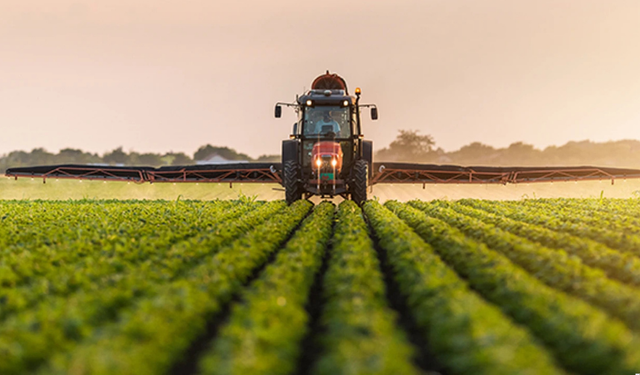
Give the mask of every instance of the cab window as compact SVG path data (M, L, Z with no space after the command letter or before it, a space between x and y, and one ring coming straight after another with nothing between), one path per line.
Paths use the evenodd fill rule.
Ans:
M319 106L315 107L309 107L305 109L303 119L303 135L308 136L331 136L331 133L334 133L336 138L349 138L352 134L351 129L350 112L348 107L328 106Z

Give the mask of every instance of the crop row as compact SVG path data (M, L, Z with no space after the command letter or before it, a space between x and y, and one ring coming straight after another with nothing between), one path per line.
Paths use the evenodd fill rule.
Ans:
M561 249L581 259L587 265L601 269L606 273L608 277L616 279L634 286L640 286L640 260L632 255L615 250L593 240L576 236L560 231L556 231L540 226L512 219L473 207L479 207L479 202L468 200L464 200L454 204L449 202L448 206L460 213L483 221L515 235L554 249Z
M313 370L315 374L417 374L418 372L411 362L412 350L404 334L396 326L396 314L389 309L385 295L385 287L378 259L360 208L352 201L345 201L340 204L338 211L332 251L323 283L323 298L325 302L321 317L324 332L321 336L322 350Z
M303 200L289 207L223 248L207 259L203 259L197 266L187 272L184 276L167 283L153 296L137 300L135 305L121 313L118 321L99 330L71 350L58 353L49 364L47 373L66 373L69 368L81 368L85 373L100 374L112 373L125 374L161 373L181 359L191 344L204 329L207 320L214 316L244 284L252 274L284 241L311 209L311 204Z
M628 216L632 218L640 218L640 199L567 199L565 200L570 204L581 207L585 209L595 210L615 214ZM545 201L556 202L560 202L559 198L551 200L543 200Z
M88 205L44 204L39 213L48 213L48 217L34 217L34 225L15 224L12 219L0 229L0 238L4 239L2 246L2 264L3 270L0 282L0 286L12 288L16 286L48 280L61 274L72 274L84 270L83 266L93 263L135 257L144 259L147 253L154 254L154 245L162 244L169 245L183 238L188 237L210 226L212 218L217 218L219 214L230 208L230 204L215 203L196 206L183 204L166 207L157 204L146 207L142 204L131 204L120 206L109 204L92 206ZM22 216L31 217L27 212Z
M527 332L512 322L493 306L487 303L468 288L467 284L447 266L431 247L391 212L376 202L369 202L364 205L366 214L379 239L381 247L386 251L401 291L408 302L410 310L422 332L441 362L455 374L546 374L563 373L554 364L550 357ZM408 222L417 225L423 219L422 215ZM404 210L403 205L390 206L393 211ZM400 216L408 219L411 213L402 211Z
M563 214L561 209L553 210L548 208L531 205L522 206L516 203L502 202L488 202L475 200L471 204L475 207L487 210L494 213L516 220L528 223L542 226L546 228L571 234L577 236L591 239L604 244L613 249L629 253L635 256L640 256L640 237L610 228L608 222L592 222L586 225L583 221L575 222L567 219L567 214ZM580 217L587 221L589 216L588 212L581 212Z
M568 203L532 200L526 200L528 201L518 202L517 205L526 209L530 208L543 209L553 213L556 218L565 222L579 225L599 228L603 228L611 232L623 233L636 236L640 233L640 219L628 215L611 212L604 212L596 209L583 207L579 205Z
M219 249L254 226L258 225L267 218L281 211L284 207L282 202L275 202L265 205L238 221L220 223L215 230L202 236L178 243L172 246L163 262L154 263L153 259L134 268L126 268L122 274L115 274L67 296L51 296L8 317L0 326L0 373L19 373L36 367L54 353L68 351L75 347L77 343L90 337L102 326L119 317L125 309L143 297L152 298L163 291L166 283L180 280L182 274L198 263L200 258L216 254ZM103 266L100 262L93 267Z
M497 305L515 321L525 326L555 354L557 360L568 370L585 374L614 374L631 373L640 367L640 344L635 336L621 323L608 317L605 313L581 301L548 287L504 256L471 239L442 221L428 216L420 210L395 202L387 202L386 206L409 224L413 229L436 249L443 259L470 283L483 297Z
M436 204L416 201L412 201L410 205L457 228L468 237L484 243L491 249L496 251L510 259L514 263L520 266L548 285L579 297L607 311L620 319L635 330L640 329L640 291L619 282L610 279L600 270L589 267L582 263L579 258L569 256L564 251L551 249L539 245L477 219L461 214L450 208Z
M208 222L198 231L193 231L190 226L182 226L171 221L164 224L166 229L153 231L149 233L132 231L129 235L115 235L110 232L103 237L121 237L116 244L97 241L89 251L84 245L71 242L66 246L54 246L48 251L59 254L56 261L41 260L39 253L26 259L22 256L3 257L3 261L9 259L5 265L15 272L32 267L39 269L41 274L0 288L0 298L4 298L4 304L0 308L0 320L9 314L28 308L33 308L33 304L51 296L66 297L80 291L98 288L115 288L127 283L137 285L128 281L131 277L140 278L143 273L149 273L143 280L162 278L174 274L172 269L197 260L199 256L206 254L220 244L228 240L277 211L281 206L269 204L249 215L244 215L256 208L250 205L239 205L225 212L218 209L206 210L201 213L216 219ZM240 225L230 225L228 220L237 220ZM81 249L90 253L83 254ZM193 246L198 243L205 246ZM160 272L165 268L169 269L165 272ZM185 220L189 217L178 217Z
M200 362L201 374L289 374L295 370L297 361L300 355L301 343L307 332L308 316L305 310L314 277L319 270L331 235L335 207L329 203L321 203L305 221L294 236L278 254L274 262L266 268L263 274L242 293L241 301L232 306L229 320L221 330L211 347Z
M540 200L539 199L522 201L517 203L523 206L535 206L549 209L553 211L561 213L561 218L570 221L593 225L594 224L605 222L610 225L616 226L616 229L623 229L636 233L640 232L638 226L640 219L638 216L638 206L634 205L632 200L626 200L622 202L617 202L609 200L590 200L548 199Z
M131 246L114 252L104 252L105 256L90 260L83 258L69 270L62 268L59 273L52 272L49 276L15 288L6 287L0 292L4 302L0 308L0 317L5 318L9 315L24 310L31 314L38 309L43 310L43 314L49 316L56 310L51 304L62 306L70 302L79 305L91 302L90 306L102 307L102 315L112 310L110 299L117 305L122 305L125 298L131 298L144 292L146 285L168 278L175 277L181 269L187 268L201 257L213 252L219 247L283 208L282 203L269 203L240 218L236 222L223 220L228 217L246 213L251 207L239 206L226 215L218 215L222 220L211 224L197 236L190 237L172 244L163 243L164 236L152 237L132 237ZM70 251L63 247L60 252ZM100 291L100 295L95 295L94 291Z
M282 202L255 202L245 200L202 202L81 201L77 202L0 202L0 330L0 374L296 374L416 374L434 371L450 374L615 374L640 372L640 252L632 247L640 238L634 224L640 203L609 200L537 200L521 202L458 201L365 203L362 208L348 200L338 205L301 201L289 206Z

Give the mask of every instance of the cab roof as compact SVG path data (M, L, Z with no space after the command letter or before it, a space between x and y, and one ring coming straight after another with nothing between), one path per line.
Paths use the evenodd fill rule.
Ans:
M310 90L306 93L298 98L298 104L305 105L308 100L310 100L316 105L341 105L345 100L349 102L349 105L354 105L356 98L352 96L346 94L345 90L319 90Z

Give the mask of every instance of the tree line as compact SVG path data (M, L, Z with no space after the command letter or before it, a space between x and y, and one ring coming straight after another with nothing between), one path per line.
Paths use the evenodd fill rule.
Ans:
M139 153L134 151L126 152L120 147L101 155L70 148L63 149L56 153L49 152L42 148L36 148L30 151L16 151L0 156L0 171L4 172L7 168L45 165L74 164L133 166L149 166L153 167L177 165L190 165L200 161L204 161L216 155L227 160L236 161L261 162L280 161L280 155L263 155L254 159L248 155L227 147L217 147L209 144L201 147L191 156L181 152L155 153Z
M640 140L626 140L605 142L573 141L560 146L551 146L541 149L522 142L517 142L503 148L497 148L477 142L466 145L457 150L448 152L436 146L433 136L420 134L415 130L400 130L395 140L387 147L378 150L374 156L376 161L446 164L497 166L569 166L584 165L640 168ZM255 158L227 147L213 146L208 144L199 148L192 156L181 152L151 153L126 152L120 147L101 155L80 150L68 148L55 153L49 152L42 148L37 148L30 151L16 151L0 156L0 171L4 172L7 168L42 165L67 164L81 164L129 166L133 165L154 167L174 165L190 165L217 156L230 161L269 162L280 162L280 155L265 155Z
M551 146L541 149L522 142L517 142L503 148L497 148L478 142L474 142L464 146L457 150L449 152L437 147L433 138L429 135L421 135L417 130L400 130L396 139L387 147L379 150L375 155L377 161L389 161L463 165L468 166L575 166L583 165L636 168L640 168L640 140L625 140L604 142L580 141L572 141L560 146Z

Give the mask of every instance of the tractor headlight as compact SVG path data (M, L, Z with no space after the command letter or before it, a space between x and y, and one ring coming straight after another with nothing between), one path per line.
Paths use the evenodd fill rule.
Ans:
M336 159L332 159L331 161L331 165L335 168L337 165L337 161Z
M322 165L322 160L318 158L316 161L316 164L319 169Z
M313 105L313 101L311 100L307 100L306 105L310 107L311 106Z

